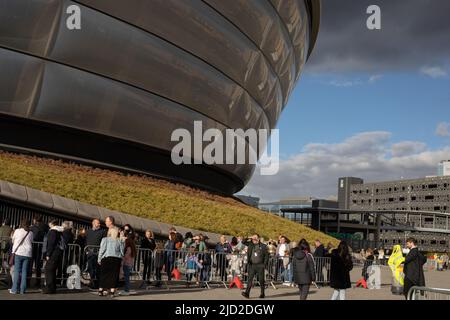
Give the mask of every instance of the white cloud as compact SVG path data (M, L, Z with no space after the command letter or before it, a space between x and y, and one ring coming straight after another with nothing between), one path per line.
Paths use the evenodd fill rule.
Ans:
M369 78L368 82L372 84L373 83L374 83L382 78L382 75L378 74L374 74L376 75L371 75Z
M431 67L429 66L425 66L420 69L420 71L421 73L426 75L432 78L437 78L444 77L448 75L447 71L440 67L435 66Z
M450 123L442 122L440 123L439 123L436 129L436 135L444 137L450 137Z
M367 181L378 181L420 177L435 174L437 166L440 160L450 158L450 146L439 150L426 150L426 145L417 142L405 141L391 145L391 133L380 131L378 132L363 132L350 137L339 143L333 144L309 144L304 147L301 153L280 162L280 169L277 175L271 176L260 176L257 169L250 182L240 193L245 194L257 195L264 201L270 201L291 196L304 196L327 197L337 194L337 182L339 177L346 176L355 176L360 177Z
M373 74L375 75L371 75L368 79L363 81L359 79L334 79L330 81L326 82L326 84L331 85L337 87L352 87L367 84L365 83L371 84L375 83L383 77L381 74Z
M331 80L333 81L329 81L328 84L337 87L351 87L359 85L360 85L363 83L359 80Z
M391 152L392 156L397 157L407 156L409 155L418 153L426 150L426 144L422 142L414 141L404 141L399 143L393 144L391 148Z

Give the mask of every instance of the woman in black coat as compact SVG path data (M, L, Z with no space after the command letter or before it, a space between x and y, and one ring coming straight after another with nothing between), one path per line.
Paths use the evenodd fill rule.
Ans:
M300 300L306 300L307 298L310 286L315 280L315 269L313 257L310 252L310 247L308 243L305 239L301 239L298 247L292 249L293 282L298 285L300 294Z
M330 286L335 289L332 296L331 300L345 300L345 290L351 287L350 272L353 268L353 264L349 251L348 246L345 241L341 241L337 249L333 250L331 254L331 267L330 282Z
M151 275L153 267L153 253L156 247L156 243L155 241L153 232L150 230L146 230L145 235L141 242L140 249L146 249L144 250L140 250L141 255L144 263L143 275L143 280L150 284L151 280Z

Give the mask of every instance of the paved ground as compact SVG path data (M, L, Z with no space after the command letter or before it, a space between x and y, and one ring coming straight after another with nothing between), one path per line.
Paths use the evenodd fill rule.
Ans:
M112 298L119 300L164 300L168 299L181 300L245 300L240 294L240 289L230 289L218 288L206 289L179 287L173 287L169 289L165 288L145 290L137 290L136 294L128 297L118 297ZM24 295L10 295L7 290L0 290L0 300L15 299L38 300L42 299L49 300L99 300L112 299L109 297L98 297L95 292L62 292L55 295L44 295L37 291L32 291ZM371 290L359 288L352 288L347 290L347 300L403 300L404 296L393 295L390 290L390 275L388 271L383 269L382 276L382 285L380 290ZM436 271L425 272L427 287L445 288L450 290L450 271L440 272ZM299 300L298 289L281 286L277 289L269 288L266 292L266 299ZM325 287L320 289L312 288L309 297L310 300L329 300L332 294L333 289ZM351 274L352 282L356 282L360 278L361 268L355 268ZM259 287L252 290L251 297L256 300L259 295Z

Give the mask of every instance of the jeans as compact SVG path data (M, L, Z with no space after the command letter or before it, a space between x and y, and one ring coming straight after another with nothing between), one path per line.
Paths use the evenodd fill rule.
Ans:
M169 282L170 280L171 282L172 276L172 272L174 268L174 261L170 260L170 257L168 261L167 260L165 266Z
M334 291L331 300L345 300L345 294L346 290L344 289L334 289Z
M13 285L11 290L13 293L17 293L19 284L19 276L21 273L20 286L20 293L24 295L26 288L26 282L27 278L28 266L30 259L29 257L23 256L15 255L14 260L14 264Z
M124 291L127 292L131 291L130 290L130 275L132 270L132 266L129 266L123 265L123 271L124 275L125 287Z
M287 282L292 283L293 281L293 270L291 262L287 267L285 271L285 279L284 277L285 282Z
M203 265L203 267L200 272L201 278L201 284L202 286L206 285L206 282L208 282L210 277L211 266L209 265Z

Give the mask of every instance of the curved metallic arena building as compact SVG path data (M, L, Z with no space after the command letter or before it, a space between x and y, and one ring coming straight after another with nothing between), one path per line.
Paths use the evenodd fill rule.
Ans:
M229 194L239 191L252 175L255 165L173 165L170 156L174 142L169 141L172 131L177 128L185 128L192 132L194 119L203 121L203 129L250 128L274 128L316 40L320 17L320 0L19 0L0 0L0 143L2 147L69 159L120 169L151 174ZM81 30L70 30L67 26L67 7L77 5L81 11Z

